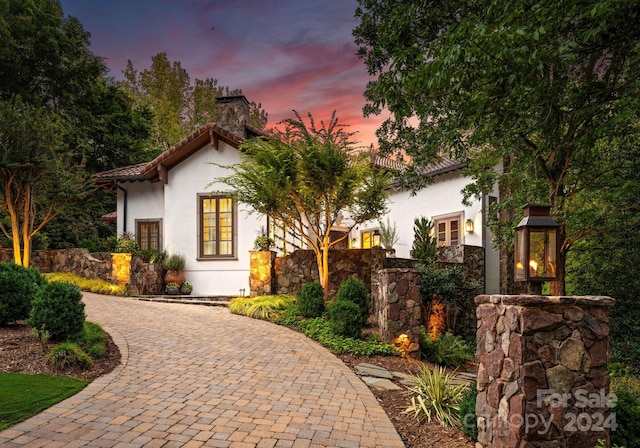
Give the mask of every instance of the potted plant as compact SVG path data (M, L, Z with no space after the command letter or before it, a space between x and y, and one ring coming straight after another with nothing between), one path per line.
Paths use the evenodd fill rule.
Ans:
M180 288L180 292L183 294L188 295L192 293L193 287L190 283L185 281L181 286Z
M270 237L268 235L264 227L261 230L259 235L255 238L254 243L254 250L259 251L269 251L275 245L275 241Z
M184 255L175 253L170 255L164 262L164 266L167 271L164 278L165 284L173 283L177 283L179 287L184 283L185 279L183 271L185 266L186 261Z
M387 257L395 257L395 250L393 246L397 243L399 239L399 235L395 224L391 224L387 218L386 226L382 221L379 222L380 230L380 240L382 245L386 251Z
M176 295L180 294L180 286L175 282L170 282L165 285L165 293L171 295Z

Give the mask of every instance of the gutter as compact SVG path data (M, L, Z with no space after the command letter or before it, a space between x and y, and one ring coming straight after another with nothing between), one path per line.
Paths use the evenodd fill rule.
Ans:
M123 234L127 232L127 219L128 197L128 191L122 187L114 180L114 183L117 189L121 190L123 193L123 230L122 232Z

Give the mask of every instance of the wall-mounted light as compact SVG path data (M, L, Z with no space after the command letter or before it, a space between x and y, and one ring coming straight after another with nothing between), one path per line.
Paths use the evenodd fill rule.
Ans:
M559 241L558 236L559 226L550 215L550 206L540 205L525 205L524 210L524 217L515 229L515 251L514 256L515 268L514 281L537 282L552 281L557 279L557 258L559 250Z
M371 246L374 247L378 247L381 245L380 232L380 231L376 229L373 233L372 242Z
M465 225L465 229L467 233L473 233L474 231L474 223L471 219L467 219Z

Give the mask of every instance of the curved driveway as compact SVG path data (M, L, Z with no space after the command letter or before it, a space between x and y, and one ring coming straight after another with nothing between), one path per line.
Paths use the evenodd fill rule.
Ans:
M230 314L226 308L154 303L84 293L88 319L100 323L111 335L122 353L122 364L111 373L94 381L80 393L15 426L0 433L0 446L59 447L141 447L374 447L391 448L404 446L392 424L366 385L337 358L318 344L291 330L265 322Z

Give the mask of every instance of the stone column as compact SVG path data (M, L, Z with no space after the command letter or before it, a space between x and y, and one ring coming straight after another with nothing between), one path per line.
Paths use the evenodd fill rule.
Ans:
M477 332L478 394L476 405L479 445L486 447L594 447L600 438L609 443L610 412L609 393L609 379L605 366L609 359L609 332L607 311L615 302L611 297L551 297L535 295L481 295L476 297L478 328Z
M398 346L404 355L419 359L419 337L421 321L420 292L420 276L418 271L414 269L392 268L380 270L378 292L374 305L382 339Z
M275 283L274 267L276 255L275 251L250 251L250 273L249 277L250 295L252 297L271 294L275 293Z

